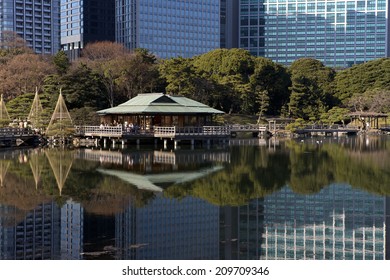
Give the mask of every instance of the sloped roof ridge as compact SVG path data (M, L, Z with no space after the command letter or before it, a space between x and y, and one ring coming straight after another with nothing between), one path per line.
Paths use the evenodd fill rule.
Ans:
M138 95L164 95L164 93L160 92L154 92L150 93L138 93Z

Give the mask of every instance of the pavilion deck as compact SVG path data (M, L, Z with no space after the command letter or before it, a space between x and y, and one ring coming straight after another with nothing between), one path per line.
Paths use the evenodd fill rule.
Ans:
M225 138L231 137L234 133L241 132L263 133L267 132L267 126L251 125L231 125L229 126L213 126L191 127L155 127L152 129L131 129L127 127L119 126L77 126L75 134L76 137L107 138L120 139L126 140L129 139L151 139L155 138L160 139L183 140L200 139Z

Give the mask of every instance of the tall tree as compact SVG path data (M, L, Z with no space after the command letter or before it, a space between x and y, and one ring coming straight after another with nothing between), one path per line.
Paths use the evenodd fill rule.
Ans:
M287 107L288 102L290 93L289 88L291 85L291 80L286 68L285 67L274 62L269 59L261 57L254 58L254 72L250 79L251 84L253 88L256 92L263 91L267 91L268 100L268 104L267 109L263 112L269 115L280 115L284 107Z
M364 92L377 89L390 90L390 58L383 58L374 60L348 68L338 72L335 77L336 89L336 96L346 105L355 94L363 94Z
M58 73L62 75L66 73L71 65L71 64L66 54L63 50L61 50L53 57L53 61Z
M122 77L123 71L123 62L129 54L129 52L123 45L112 42L98 42L86 45L82 53L81 61L85 64L100 76L101 80L105 87L106 97L111 107L115 106L115 105L124 99L117 85L117 81Z
M253 58L248 51L241 49L217 49L194 58L194 64L197 73L199 73L203 78L211 80L223 89L218 93L222 96L217 100L223 100L224 102L219 104L221 109L227 112L234 112L238 113L251 111L253 103L253 91L248 80L253 73L254 65Z
M32 49L28 47L27 42L13 31L3 30L0 34L0 64L5 63L14 57L18 55L28 53L32 54L33 53Z
M335 73L333 69L324 66L320 61L309 58L302 58L304 59L299 59L292 63L289 70L290 70L292 83L291 88L291 92L289 104L289 111L291 116L301 118L307 120L311 119L318 120L321 114L325 112L336 103L333 98L334 88L333 82Z
M87 44L85 47L82 51L82 58L89 61L99 62L100 61L106 61L117 57L121 57L124 54L129 53L129 50L128 50L121 44L113 42L107 41L100 41L102 42L98 42Z
M31 92L35 92L36 87L40 88L41 87L46 76L55 72L55 67L41 56L34 54L25 53L16 56L9 60L0 70L0 92L3 93L5 98L13 98L19 95Z
M133 54L124 56L122 60L121 71L120 75L116 81L119 90L123 92L123 95L130 99L141 93L151 92L156 91L163 91L162 82L159 75L158 66L157 60L155 56L144 49L136 49Z
M51 85L53 90L52 94L58 94L61 87L62 93L66 101L69 111L75 108L90 107L97 109L102 109L108 107L109 105L104 95L104 86L101 81L99 76L95 73L86 65L82 63L75 63L69 70L67 74L61 77L57 80L53 79L52 81L58 84ZM50 88L49 84L50 80L47 80L46 89Z
M166 88L166 92L171 94L191 96L194 95L196 86L194 82L196 74L193 66L192 59L187 58L177 57L178 58L173 58L162 61L159 66L159 70L161 77L165 80L167 84Z
M260 86L259 88L258 86L256 89L256 102L258 105L258 121L256 122L260 123L260 121L267 110L269 106L269 100L270 100L268 91L266 90L261 90Z

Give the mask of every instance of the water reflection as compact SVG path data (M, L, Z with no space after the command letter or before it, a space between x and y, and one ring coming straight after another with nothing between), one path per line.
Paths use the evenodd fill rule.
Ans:
M229 145L207 149L169 151L148 149L110 150L85 150L45 149L2 151L0 155L0 259L388 259L388 233L390 178L390 139L385 137L367 138L314 138L275 142L252 141L248 143L236 140Z

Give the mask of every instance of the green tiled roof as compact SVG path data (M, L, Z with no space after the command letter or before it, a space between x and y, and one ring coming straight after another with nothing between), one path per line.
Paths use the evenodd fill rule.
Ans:
M97 113L101 115L112 114L223 114L224 112L212 108L204 104L182 96L172 96L161 93L150 93L146 94L141 94L115 107L98 111Z

